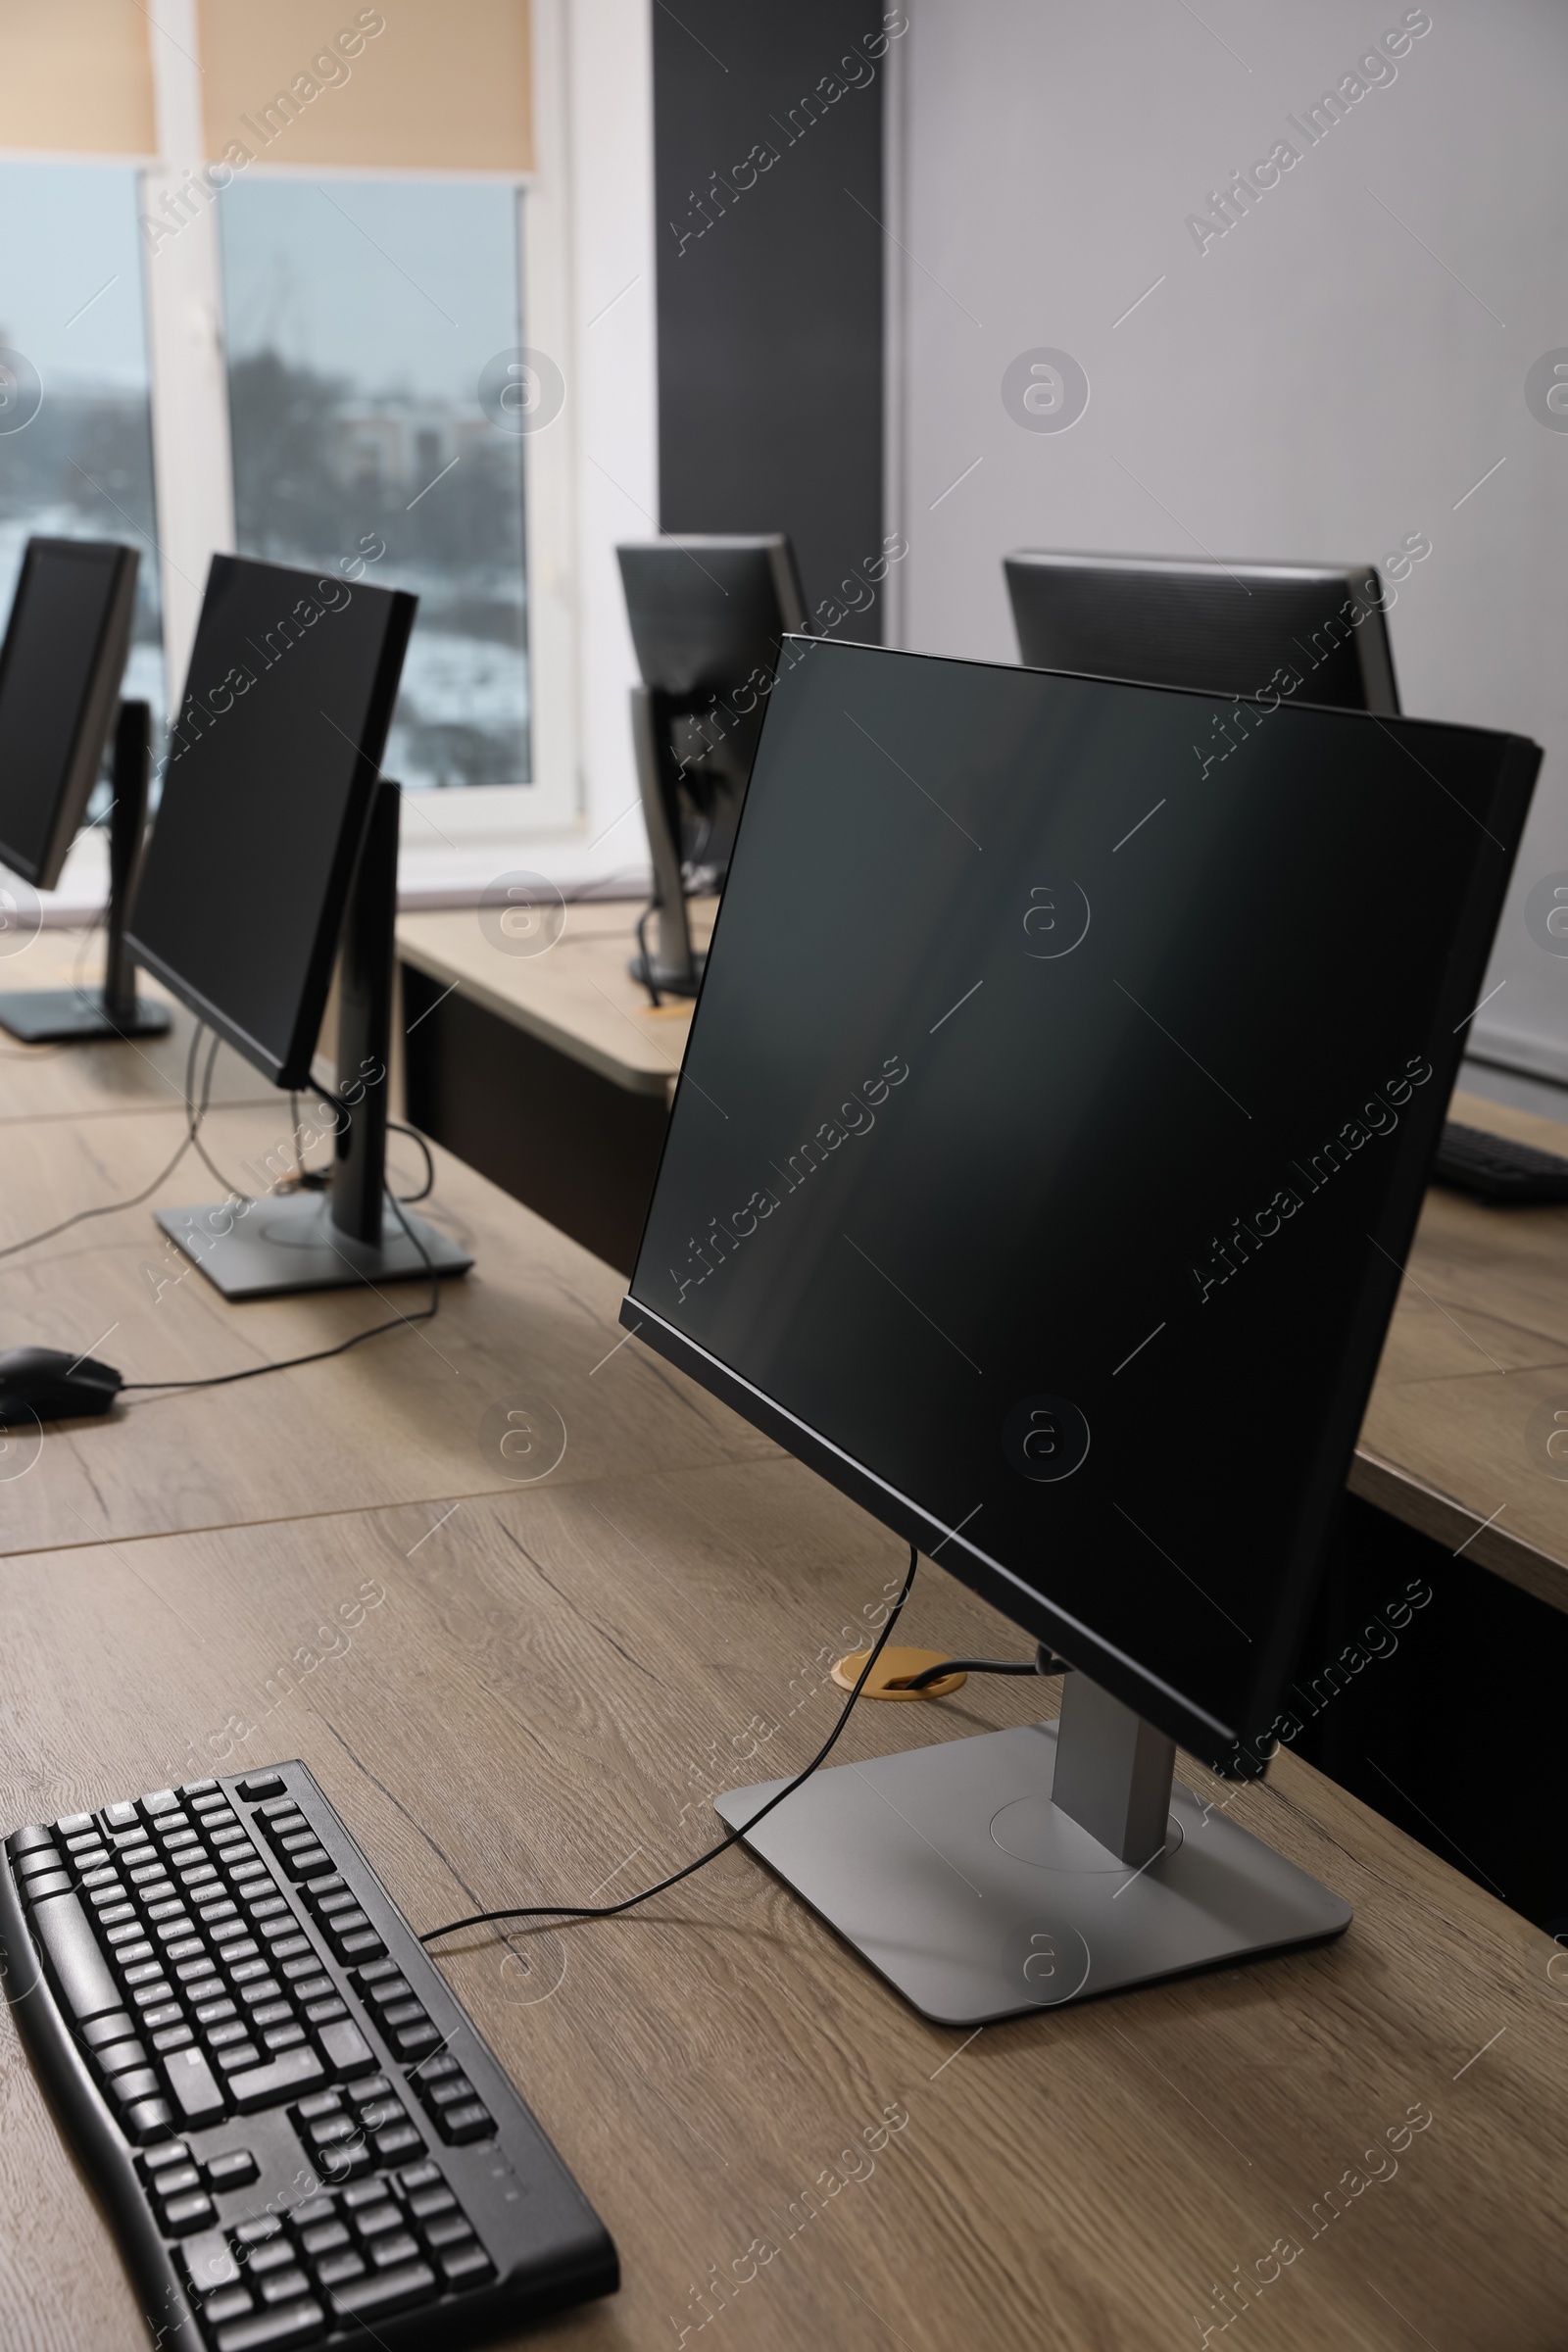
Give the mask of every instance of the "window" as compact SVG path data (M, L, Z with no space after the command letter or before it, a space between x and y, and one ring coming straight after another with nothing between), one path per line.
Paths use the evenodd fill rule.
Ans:
M336 178L234 181L220 203L236 534L240 552L413 590L420 601L387 756L387 771L411 789L527 784L531 774L521 438L480 402L480 376L490 363L503 369L522 343L516 190L500 184Z
M7 256L0 303L0 612L8 612L25 543L30 536L102 538L135 544L141 556L133 642L122 692L152 704L155 730L163 729L166 708L158 558L156 549L148 368L134 172L104 166L0 162L0 248Z

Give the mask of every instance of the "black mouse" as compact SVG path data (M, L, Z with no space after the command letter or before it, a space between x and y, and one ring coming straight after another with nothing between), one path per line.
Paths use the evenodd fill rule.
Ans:
M100 1414L108 1411L122 1384L122 1373L89 1356L75 1356L65 1350L40 1347L25 1347L0 1351L0 1426L34 1417L44 1423Z

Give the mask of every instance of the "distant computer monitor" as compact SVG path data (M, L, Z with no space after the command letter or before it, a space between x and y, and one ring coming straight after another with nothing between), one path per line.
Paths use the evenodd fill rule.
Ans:
M1249 699L1282 689L1308 701L1392 715L1398 708L1380 576L1374 565L1327 566L1020 551L1004 559L1022 661L1030 666L1195 689ZM1275 678L1280 669L1293 674L1296 684Z
M339 1094L360 1088L356 1117L340 1132L328 1220L319 1196L270 1202L264 1213L165 1211L159 1220L230 1298L423 1272L424 1261L384 1200L380 1172L386 1117L386 1046L357 1047L386 1031L390 1000L397 846L397 790L377 777L416 602L413 596L229 556L213 558L178 719L172 728L160 807L130 914L131 951L198 1018L282 1090L308 1087L338 948L344 947ZM332 1229L323 1237L291 1238L287 1219L311 1214ZM368 1058L380 1068L368 1082L359 1065Z
M1230 1822L1216 1782L1171 1789L1175 1740L1224 1774L1255 1773L1291 1710L1286 1682L1340 1499L1541 758L1519 737L1281 702L1200 781L1190 753L1229 703L1189 693L808 640L773 689L623 1321L656 1349L1069 1661L1061 1729L1034 1726L817 1774L750 1841L928 2015L969 2022L1337 1933L1348 1909ZM769 1791L750 1788L719 1804L738 1826ZM793 955L803 904L812 907L811 955Z
M682 900L686 895L722 889L735 826L783 636L805 628L805 605L790 541L782 533L753 536L685 536L623 544L617 550L631 631L643 684L633 697L633 729L660 912L659 942L651 960L654 983L674 993L694 993L702 959L692 955Z
M141 703L117 706L133 621L138 561L137 551L122 544L33 537L26 544L0 656L0 862L37 890L53 890L87 808L113 730L115 743L105 972L101 988L7 991L0 998L0 1027L31 1044L157 1034L169 1026L167 1010L155 1003L139 1001L122 939L123 916L146 819L148 712Z
M115 543L31 538L26 545L0 657L0 860L36 889L53 890L86 809L113 724L132 626L138 561L136 550Z

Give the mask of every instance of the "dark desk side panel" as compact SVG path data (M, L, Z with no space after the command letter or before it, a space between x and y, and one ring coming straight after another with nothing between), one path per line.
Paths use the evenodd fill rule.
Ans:
M442 986L407 962L402 968L406 1023L406 1090L410 1120L438 1143L626 1275L631 1272L668 1116L661 1097L631 1094L456 992L442 998Z

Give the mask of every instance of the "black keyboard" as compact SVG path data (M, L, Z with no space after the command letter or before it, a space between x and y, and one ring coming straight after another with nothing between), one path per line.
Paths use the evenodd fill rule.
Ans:
M1446 1123L1432 1175L1434 1182L1494 1203L1539 1205L1568 1203L1568 1160L1540 1149L1450 1121Z
M14 2017L72 2146L106 2206L156 2339L237 2352L320 2343L442 2348L472 2343L618 2285L617 2255L603 2226L304 1765L293 1762L234 1779L201 1781L14 1833L0 1878L0 1959Z

